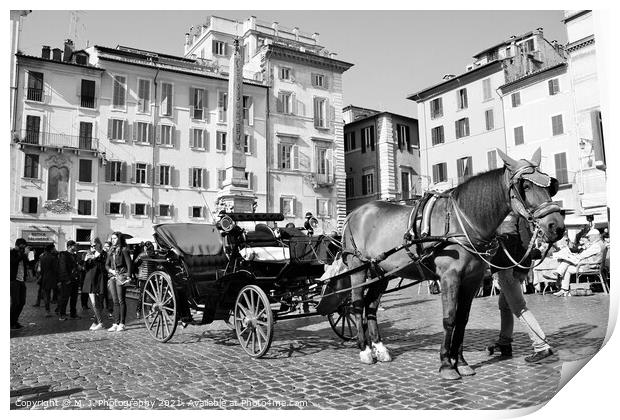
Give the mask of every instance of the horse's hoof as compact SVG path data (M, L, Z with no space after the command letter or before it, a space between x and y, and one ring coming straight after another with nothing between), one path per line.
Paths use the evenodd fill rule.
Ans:
M364 351L360 351L360 359L362 363L367 364L373 364L374 362L373 353L370 347L369 348L368 345Z
M458 365L456 369L457 369L458 373L463 376L472 376L476 374L475 370L468 365Z
M387 347L380 342L378 343L372 343L372 348L373 356L380 362L391 362L392 360L390 353Z
M449 367L441 367L439 371L440 375L442 379L451 380L456 380L461 379L461 375L459 373L455 368Z

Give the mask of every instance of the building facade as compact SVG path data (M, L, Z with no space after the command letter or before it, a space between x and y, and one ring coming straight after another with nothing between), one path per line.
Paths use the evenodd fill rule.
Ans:
M258 21L253 16L242 23L210 15L205 23L186 34L185 56L216 62L221 73L229 72L228 59L233 40L237 38L243 47L244 61L244 77L262 81L268 88L266 137L267 159L266 211L283 212L288 223L303 224L305 212L312 212L322 221L323 229L329 231L335 229L343 222L346 212L342 111L342 73L353 65L339 60L319 44L319 34L304 34L298 28L288 29L275 22L271 24Z
M375 200L406 202L421 195L420 161L418 123L415 119L391 113L356 107L349 105L343 109L344 122L344 140L346 180L347 213L368 202Z

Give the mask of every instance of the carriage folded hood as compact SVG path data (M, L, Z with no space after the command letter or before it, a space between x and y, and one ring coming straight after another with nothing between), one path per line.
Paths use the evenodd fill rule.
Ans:
M223 244L221 234L214 225L206 224L176 223L164 224L154 226L155 233L170 246L179 249L183 254L192 255L217 255L222 252Z

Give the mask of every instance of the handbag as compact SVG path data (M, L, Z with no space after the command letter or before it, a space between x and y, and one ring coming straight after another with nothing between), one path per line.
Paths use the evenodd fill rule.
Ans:
M118 272L113 276L118 285L124 286L128 285L132 280L132 279L129 273L123 272ZM115 256L112 256L112 266L115 271L117 271L116 268L116 260Z

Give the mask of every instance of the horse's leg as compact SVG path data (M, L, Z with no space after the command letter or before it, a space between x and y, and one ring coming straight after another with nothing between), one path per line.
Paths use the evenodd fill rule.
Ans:
M371 347L368 344L366 338L366 323L364 321L364 287L355 287L365 282L366 276L366 270L361 270L363 271L351 275L351 287L354 287L351 292L352 306L352 310L357 326L357 339L358 347L360 350L360 359L362 363L369 364L374 363ZM360 264L350 266L351 270Z
M460 282L460 278L458 274L453 268L443 273L441 277L441 291L443 314L443 322L444 336L440 351L440 359L441 363L439 371L442 378L452 380L460 379L461 376L451 362L449 353L451 348L453 334L455 327L456 314L457 308Z
M459 373L463 376L470 376L475 374L474 369L470 367L463 357L463 345L465 329L468 322L471 306L475 295L479 289L482 276L480 276L480 281L473 278L466 279L462 281L457 310L455 328L452 339L450 355L451 359L455 360L455 365Z
M384 280L376 283L369 287L366 297L366 316L368 323L368 330L369 340L371 344L373 353L377 360L381 362L391 362L392 360L390 353L386 346L382 343L378 326L377 315L377 310L383 293L386 289L388 284L388 280Z

